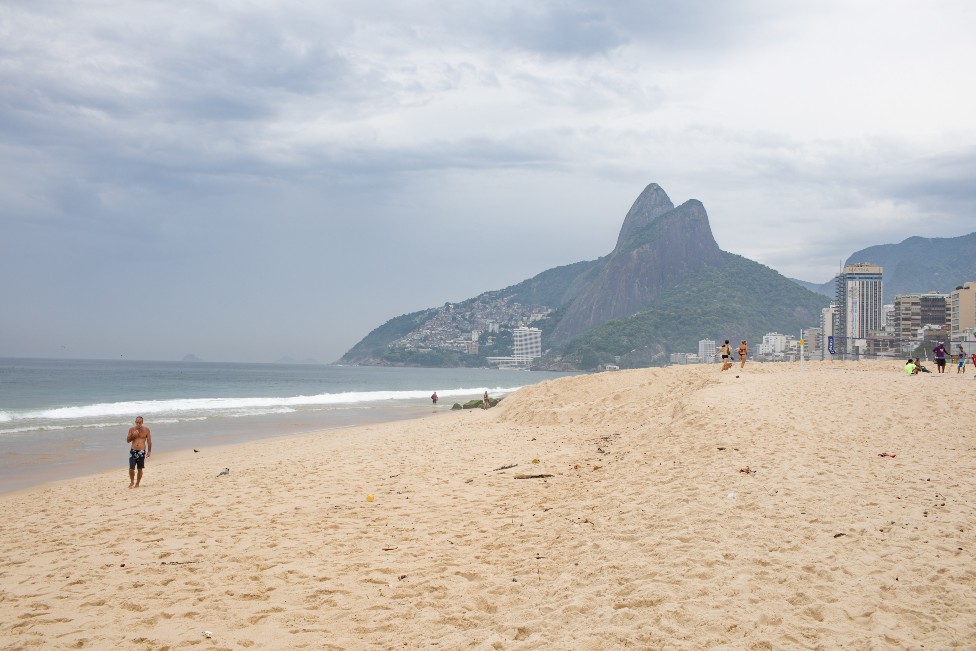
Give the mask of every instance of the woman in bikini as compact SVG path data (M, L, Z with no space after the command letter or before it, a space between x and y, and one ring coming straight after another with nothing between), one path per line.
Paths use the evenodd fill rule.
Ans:
M742 340L742 341L737 351L741 361L740 368L744 368L744 364L746 363L748 349L746 340Z

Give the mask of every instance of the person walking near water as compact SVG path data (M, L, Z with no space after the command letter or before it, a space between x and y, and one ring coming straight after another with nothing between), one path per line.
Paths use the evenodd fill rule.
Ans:
M438 398L436 391L431 395L432 402L435 406L437 404Z
M737 350L739 357L741 361L740 368L744 368L747 358L748 349L746 340L742 340Z
M489 395L487 389L484 393L483 398L483 404L482 408L484 409L488 409L489 407Z
M130 483L129 488L139 487L141 482L146 461L151 455L152 442L150 429L143 425L144 420L142 416L138 416L135 420L135 426L129 429L126 440L130 445L129 470ZM135 473L138 468L138 474Z

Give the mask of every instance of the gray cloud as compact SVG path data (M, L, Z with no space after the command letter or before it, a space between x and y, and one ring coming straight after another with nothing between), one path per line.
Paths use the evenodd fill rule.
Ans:
M0 354L175 358L192 351L207 359L273 360L285 355L333 360L366 332L391 316L515 283L550 267L607 254L628 207L647 182L659 182L677 203L694 197L705 202L719 245L797 277L822 281L853 250L918 234L948 236L972 231L975 139L969 125L976 101L970 80L976 52L963 27L974 15L968 5L949 1L936 16L899 1L854 8L832 1L801 9L770 2L487 2L463 6L421 1L378 5L341 1L230 5L204 1L76 4L52 0L7 1L0 10L0 285L8 317L0 327ZM925 70L925 75L886 76L878 61Z

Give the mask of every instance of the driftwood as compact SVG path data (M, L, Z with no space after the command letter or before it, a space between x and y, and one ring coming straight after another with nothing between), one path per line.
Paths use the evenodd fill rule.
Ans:
M519 464L511 464L507 465L504 465L500 467L493 470L493 472L512 468L517 466Z
M547 478L554 477L554 474L517 474L512 477L515 479L530 479Z

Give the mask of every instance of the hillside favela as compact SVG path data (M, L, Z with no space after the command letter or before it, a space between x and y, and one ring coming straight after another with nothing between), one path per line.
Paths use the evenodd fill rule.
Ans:
M480 294L470 299L396 317L372 331L338 361L343 364L489 367L544 370L601 370L718 362L725 339L736 350L744 340L751 360L759 362L789 362L801 360L929 359L940 342L954 359L976 354L976 233L954 238L910 238L899 244L881 245L853 253L831 281L821 284L789 279L763 265L719 249L712 236L705 207L694 199L675 207L663 188L652 183L641 193L625 217L614 250L600 259L553 268L514 286Z

